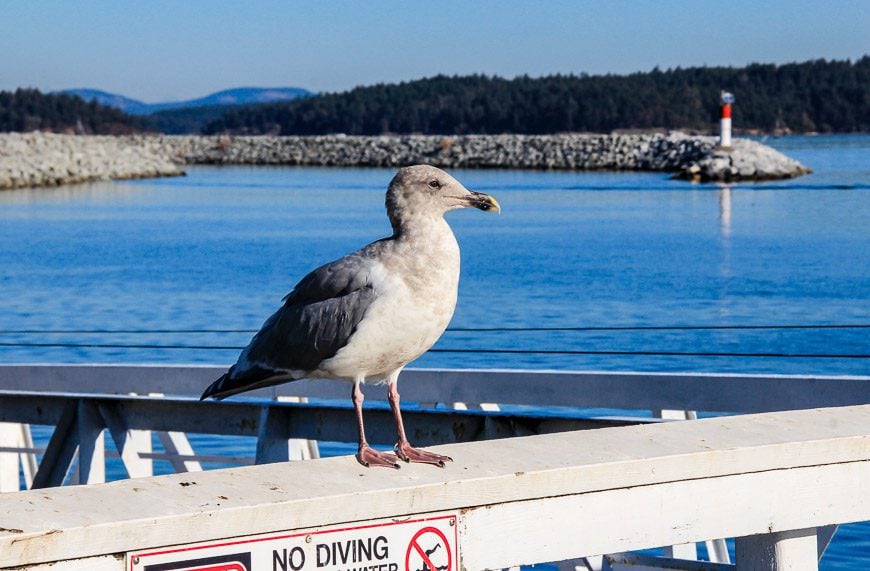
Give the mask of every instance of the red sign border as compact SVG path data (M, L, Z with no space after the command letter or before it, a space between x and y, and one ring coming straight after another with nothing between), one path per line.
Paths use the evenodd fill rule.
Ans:
M301 532L271 535L267 537L260 537L243 540L229 541L222 543L184 547L148 552L128 552L129 571L135 571L135 566L133 562L134 557L142 558L177 553L181 553L206 549L249 544L275 540L342 532L410 524L454 519L454 544L458 560L459 552L458 529L459 528L458 513L437 516L427 517L355 526L306 532Z

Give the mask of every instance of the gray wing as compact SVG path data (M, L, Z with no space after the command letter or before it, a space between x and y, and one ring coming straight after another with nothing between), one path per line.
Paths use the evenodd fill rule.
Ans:
M202 398L211 397L222 398L241 392L292 380L287 371L316 371L321 362L333 356L346 345L374 298L370 277L373 262L360 251L317 268L302 279L284 299L284 305L267 320L240 357L239 362L205 391Z
M347 342L373 300L374 295L370 281L371 262L357 253L318 268L306 276L284 299L284 305L268 320L249 346L248 361L275 368L314 371L322 361L335 355Z

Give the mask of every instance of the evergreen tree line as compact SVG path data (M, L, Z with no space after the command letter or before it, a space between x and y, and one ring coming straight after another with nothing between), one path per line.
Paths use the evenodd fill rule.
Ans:
M60 93L44 94L35 89L20 88L12 92L0 91L0 132L16 131L23 132L38 130L57 132L96 134L121 134L139 131L145 128L145 121L112 108L101 106L94 102L87 102L77 96Z
M484 75L440 76L396 84L381 84L287 102L236 107L204 126L203 133L307 135L337 133L372 135L387 133L465 134L588 132L609 132L616 129L683 129L710 131L718 124L720 90L728 90L736 95L733 113L735 131L870 132L870 55L853 62L817 60L784 65L754 64L742 68L724 67L679 68L626 75L557 75L538 78L523 76L511 80Z
M719 114L719 92L723 89L736 94L733 116L735 131L870 132L870 55L853 62L818 60L785 65L755 64L743 68L705 67L654 71L620 76L557 75L538 78L523 76L511 80L492 76L440 76L396 84L381 84L285 102L234 107L213 106L160 112L149 117L134 117L66 93L44 94L32 88L0 93L0 131L43 131L116 134L147 130L174 133L185 132L302 135L337 133L374 135L385 133L425 133L429 134L506 133L608 132L618 129L687 129L705 132L715 130Z

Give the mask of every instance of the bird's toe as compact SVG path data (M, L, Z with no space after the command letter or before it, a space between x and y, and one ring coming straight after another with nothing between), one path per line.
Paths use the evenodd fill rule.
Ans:
M434 465L440 467L444 467L446 462L453 462L451 457L415 448L406 443L398 443L395 448L396 455L403 461L411 463L421 463Z
M356 455L357 462L366 467L384 467L400 469L400 465L398 464L396 454L378 452L367 445L360 447Z

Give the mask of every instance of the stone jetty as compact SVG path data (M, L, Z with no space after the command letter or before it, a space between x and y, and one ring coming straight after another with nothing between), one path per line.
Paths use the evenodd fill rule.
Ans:
M730 149L717 148L716 137L692 136L676 132L669 134L595 135L579 134L539 135L392 136L350 136L336 135L301 137L249 136L83 136L34 133L0 135L0 188L52 185L116 178L131 178L178 175L185 164L329 166L338 167L396 167L418 163L427 163L446 168L493 168L571 170L623 170L669 172L680 178L702 181L770 180L795 177L812 171L762 143L737 138Z
M143 140L133 142L130 138L109 136L78 136L34 132L25 134L17 133L0 133L0 189L26 187L49 186L115 179L147 178L182 175L183 170L166 156L165 151Z

